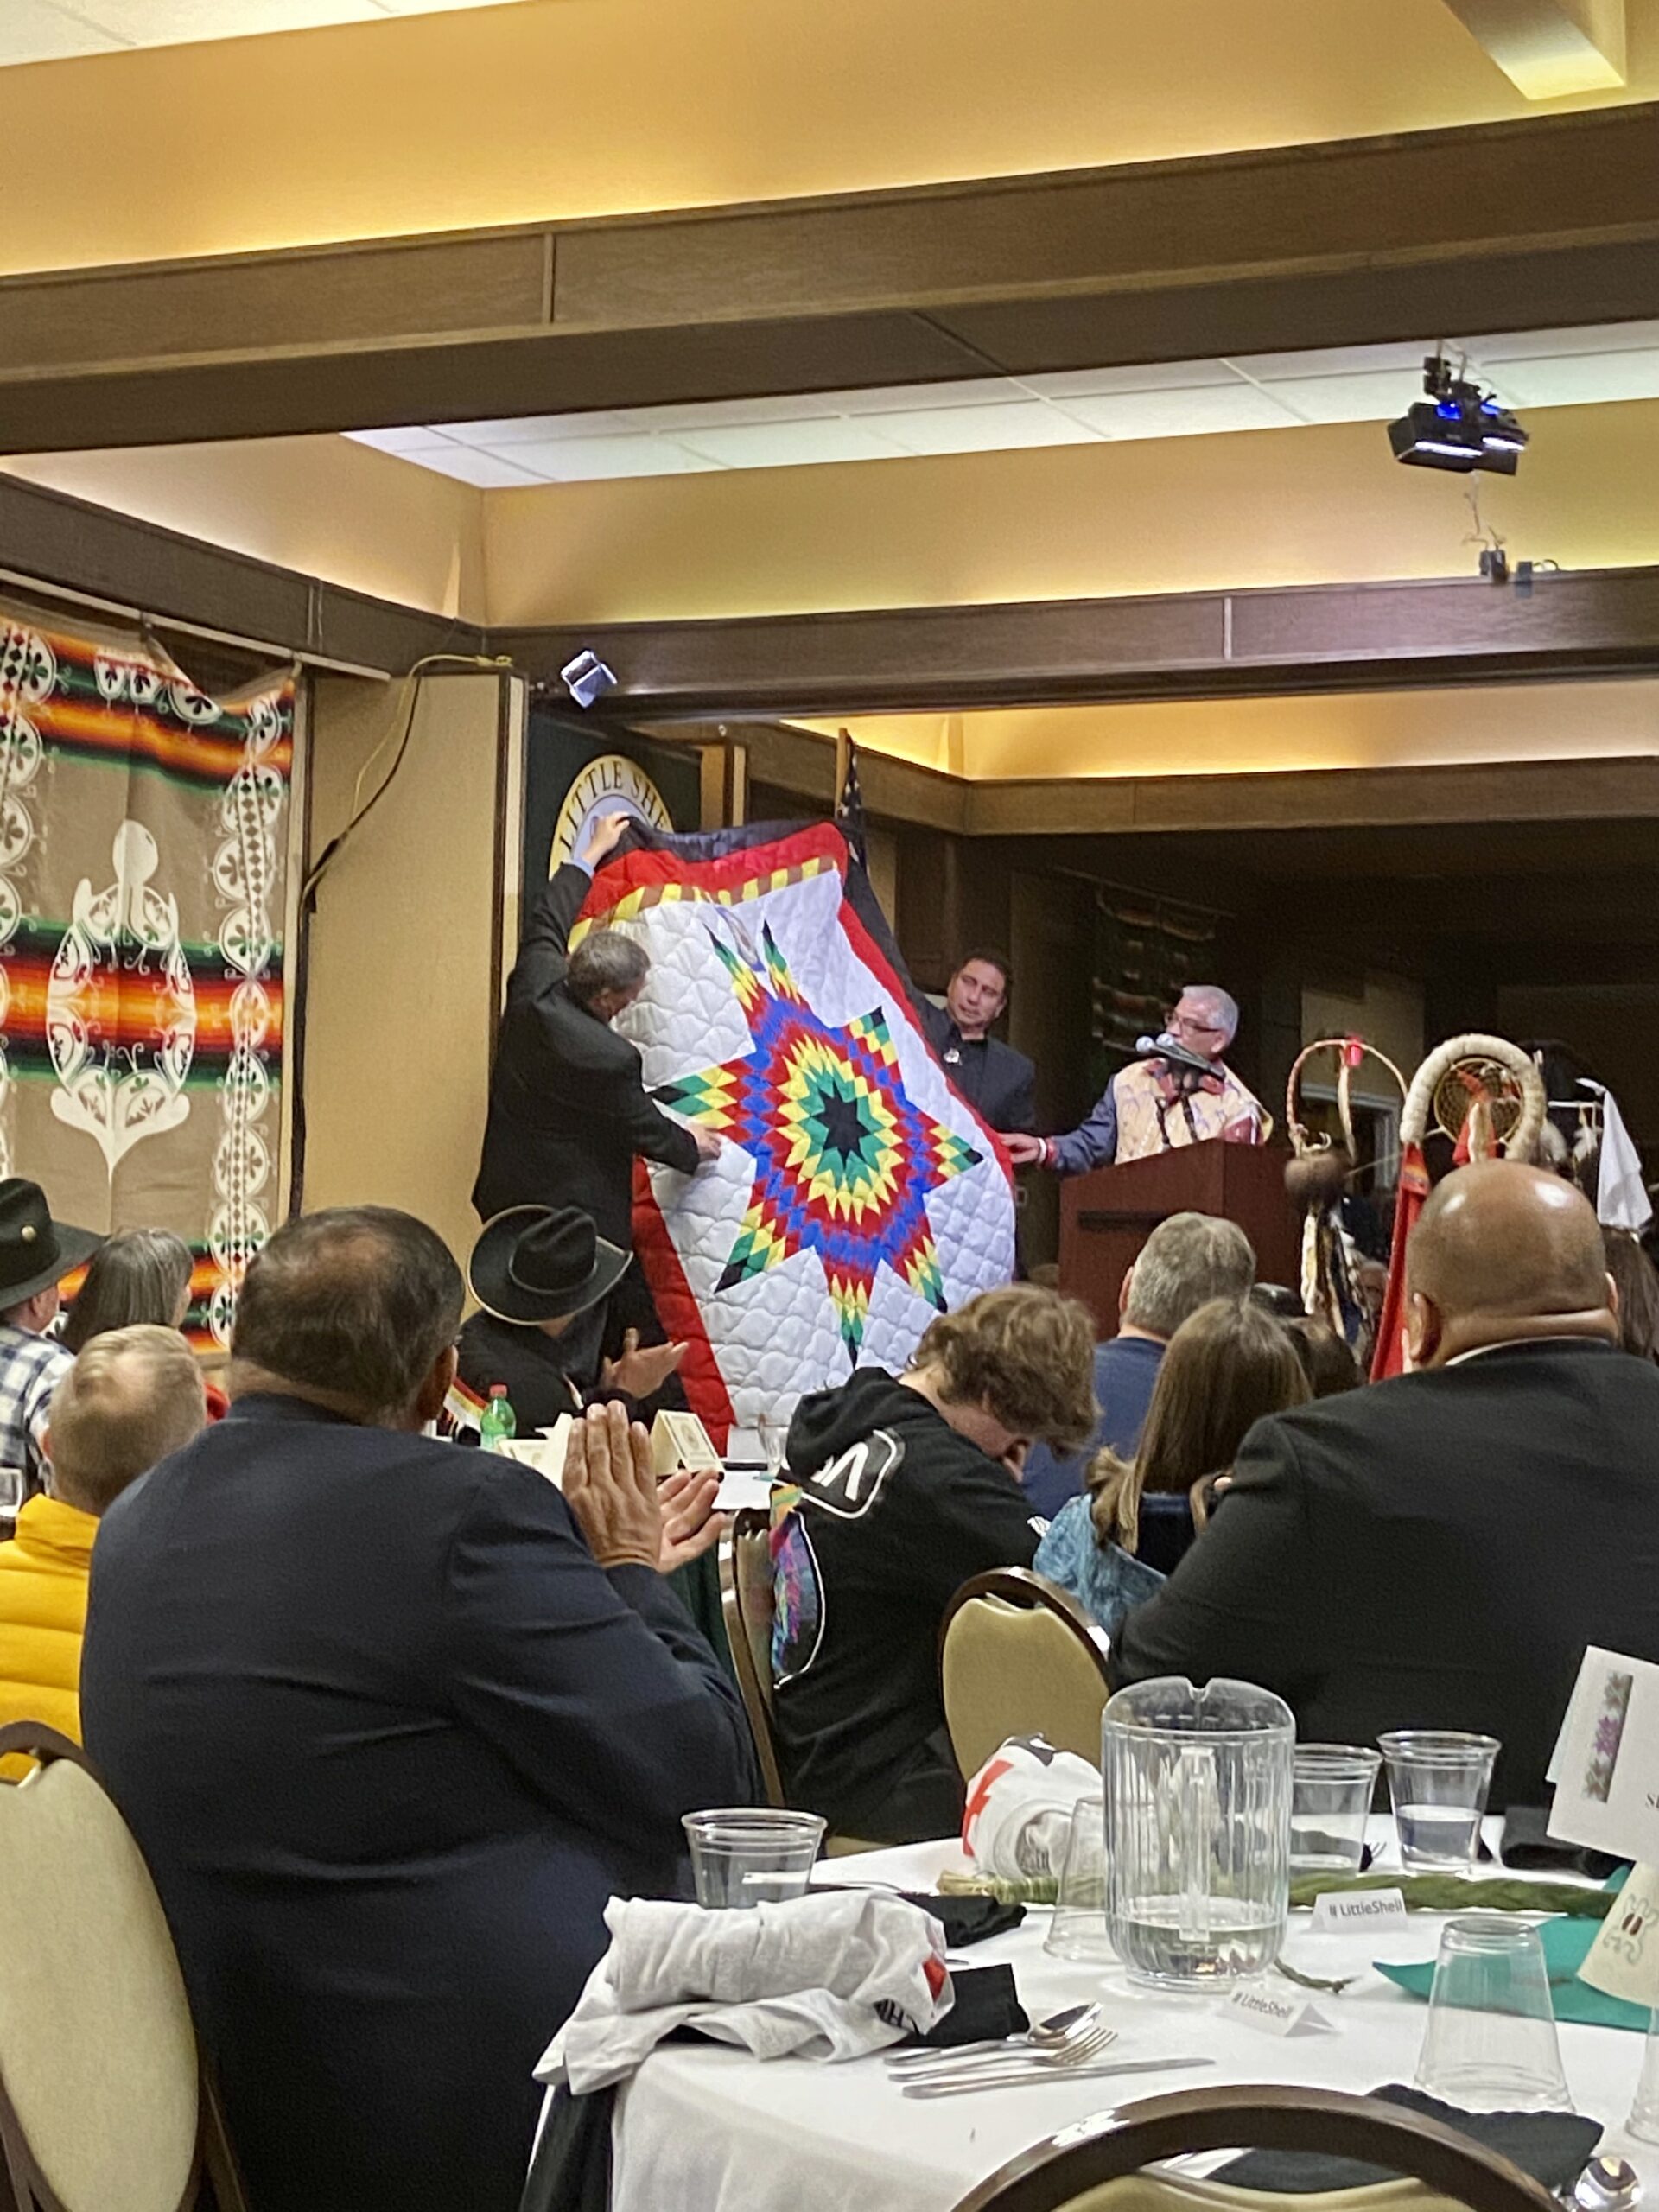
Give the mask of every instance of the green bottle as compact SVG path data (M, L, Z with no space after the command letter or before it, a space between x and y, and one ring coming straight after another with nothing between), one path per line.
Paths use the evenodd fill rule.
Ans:
M499 1451L504 1444L516 1435L516 1418L504 1383L497 1383L491 1386L488 1403L482 1411L480 1422L480 1447L486 1452Z

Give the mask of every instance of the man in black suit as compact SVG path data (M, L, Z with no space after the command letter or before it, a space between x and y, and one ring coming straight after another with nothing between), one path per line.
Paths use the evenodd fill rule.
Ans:
M531 2070L607 1945L602 1910L611 1894L675 1895L683 1879L682 1815L752 1796L752 1756L741 1704L661 1577L709 1535L663 1522L645 1438L617 1406L593 1410L578 1427L563 1493L525 1466L422 1436L453 1378L461 1279L439 1238L403 1213L370 1207L321 1213L283 1227L249 1268L235 1327L229 1416L126 1491L99 1527L81 1686L86 1742L147 1857L177 1944L199 2030L223 2077L231 2129L258 2212L515 2212L531 2151L538 2095Z
M1163 1589L1125 1619L1111 1662L1119 1683L1168 1675L1240 1677L1275 1690L1293 1707L1303 1739L1365 1745L1386 1730L1412 1726L1487 1732L1503 1741L1491 1800L1495 1808L1546 1801L1545 1771L1587 1643L1659 1662L1659 1370L1618 1350L1615 1302L1592 1209L1567 1180L1516 1162L1491 1162L1452 1173L1428 1199L1408 1249L1408 1353L1413 1372L1260 1421L1248 1435L1216 1516Z
M483 1221L518 1205L577 1206L592 1217L600 1236L626 1251L632 1249L632 1177L635 1155L690 1174L718 1154L721 1141L709 1131L674 1121L645 1091L639 1051L611 1026L643 990L650 963L643 946L617 931L595 929L570 953L568 942L596 867L615 848L631 817L617 812L599 818L581 855L556 870L531 915L509 984L492 1075L488 1116L473 1204Z
M1006 956L989 949L970 950L951 976L944 1007L921 1001L920 1014L925 1032L955 1087L993 1130L1026 1132L1034 1128L1034 1069L1031 1060L988 1033L1007 1005L1012 973Z

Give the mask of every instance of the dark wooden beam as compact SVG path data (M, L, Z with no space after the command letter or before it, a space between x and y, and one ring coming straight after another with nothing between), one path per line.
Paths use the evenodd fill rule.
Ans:
M1659 181L1654 107L1637 105L1451 130L805 200L14 277L0 283L0 452L188 441L810 391L1389 340L1659 314Z
M546 680L582 646L591 646L618 673L617 709L664 718L728 713L758 717L1325 691L1646 671L1659 668L1659 568L1542 574L1527 591L1471 578L791 616L493 632L492 644Z

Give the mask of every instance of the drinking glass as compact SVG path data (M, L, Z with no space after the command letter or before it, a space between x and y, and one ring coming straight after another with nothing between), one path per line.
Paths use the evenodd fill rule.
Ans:
M745 1909L804 1895L825 1827L824 1819L808 1813L772 1808L732 1808L702 1811L682 1816L689 1843L697 1904L709 1909Z
M1646 2143L1659 2142L1659 2007L1651 2011L1643 2063L1634 2101L1627 2123L1628 2133Z
M1429 2015L1415 2076L1416 2087L1468 2111L1573 2111L1562 2067L1544 1956L1536 1927L1509 1914L1480 1912L1452 1916L1443 1929L1432 1990Z
M1381 1760L1380 1753L1363 1747L1298 1744L1294 1755L1290 1851L1292 1874L1355 1872L1362 1865L1367 1822Z
M1157 1679L1120 1691L1107 1703L1103 1721L1103 1763L1106 1803L1107 1919L1111 1944L1134 1980L1155 1987L1194 1990L1266 1972L1281 1948L1287 1921L1294 1719L1283 1700L1256 1686L1220 1678L1201 1689L1180 1677Z
M1386 1764L1402 1864L1408 1872L1468 1872L1473 1865L1499 1741L1488 1736L1460 1732L1407 1731L1388 1733L1377 1738Z
M760 1415L755 1425L761 1441L768 1481L778 1483L786 1472L786 1448L791 1417L787 1411Z
M22 1468L0 1465L0 1524L3 1524L9 1532L14 1525L25 1494L25 1474Z
M1105 1920L1105 1830L1103 1798L1096 1795L1079 1798L1072 1810L1054 1910L1043 1948L1051 1955L1074 1961L1105 1961L1112 1956Z

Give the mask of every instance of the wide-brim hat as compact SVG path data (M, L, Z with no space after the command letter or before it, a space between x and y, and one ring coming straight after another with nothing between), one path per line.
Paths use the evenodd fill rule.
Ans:
M22 1177L0 1179L0 1310L13 1307L54 1285L93 1254L105 1241L105 1236L54 1220L41 1185Z
M473 1249L467 1267L468 1288L483 1310L508 1323L528 1324L570 1317L585 1310L607 1294L630 1264L632 1255L598 1236L591 1217L578 1208L552 1208L531 1205L506 1209L486 1223Z

